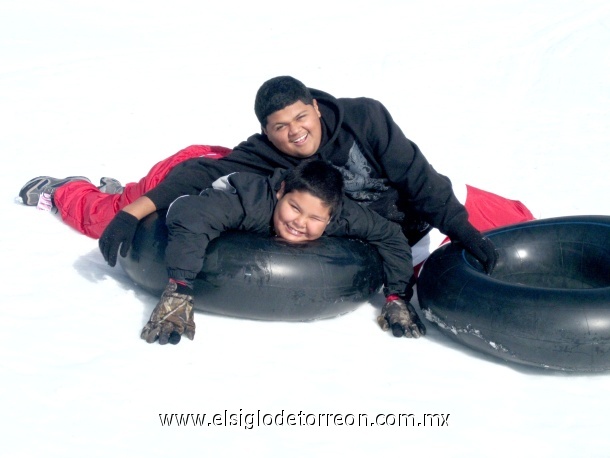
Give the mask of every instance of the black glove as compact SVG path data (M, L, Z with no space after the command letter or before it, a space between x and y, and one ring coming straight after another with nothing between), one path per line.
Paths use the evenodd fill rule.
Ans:
M458 240L473 256L479 260L487 274L490 275L493 271L498 260L498 253L490 239L484 236L478 231L474 230L465 237L459 238Z
M388 300L382 309L381 314L377 319L379 326L385 331L392 329L392 332L395 337L409 337L418 338L426 334L426 329L419 318L413 305L397 297L396 299Z
M125 257L131 245L132 240L138 225L139 221L136 217L124 211L120 211L113 219L106 228L99 239L99 247L106 262L112 267L116 265L118 249L121 246L120 256Z
M194 339L196 326L193 317L193 312L194 300L191 289L180 285L171 280L166 287L148 322L143 329L140 337L149 343L153 343L158 340L160 345L164 345L168 343L175 344L180 342L182 334L186 335L190 340Z

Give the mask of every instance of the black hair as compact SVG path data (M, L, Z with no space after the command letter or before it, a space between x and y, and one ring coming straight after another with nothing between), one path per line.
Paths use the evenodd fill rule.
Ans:
M293 191L299 191L308 192L322 201L330 210L331 217L335 214L339 207L343 197L344 185L343 177L340 171L329 162L321 159L310 159L302 162L293 169L288 170L284 178L284 195Z
M266 81L259 89L256 95L254 108L256 116L264 130L267 124L267 119L269 115L288 106L300 101L307 105L312 105L314 100L308 88L300 81L290 76L279 76Z

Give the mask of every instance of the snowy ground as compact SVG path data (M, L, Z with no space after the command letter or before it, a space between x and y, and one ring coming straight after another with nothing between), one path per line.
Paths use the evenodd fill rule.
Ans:
M21 185L35 175L113 176L125 182L138 179L157 161L192 143L233 146L258 129L253 112L254 91L271 76L289 74L337 96L371 96L384 102L409 137L416 141L437 169L452 178L525 202L539 218L575 214L610 214L607 156L610 144L610 4L605 0L471 0L310 2L98 1L4 0L0 2L0 149L5 160L0 179L3 224L0 251L4 257L0 373L0 455L8 457L206 456L327 456L331 455L368 456L396 453L408 456L608 456L607 412L610 408L610 375L579 375L538 371L491 360L451 342L430 325L428 337L416 341L396 339L378 330L375 319L381 298L337 319L298 324L258 322L197 314L197 338L172 346L147 345L138 336L157 299L134 287L119 268L105 266L95 241L73 231L55 217L15 202ZM449 415L446 427L341 426L161 426L160 414L224 414L225 410L248 420L248 414L368 414Z

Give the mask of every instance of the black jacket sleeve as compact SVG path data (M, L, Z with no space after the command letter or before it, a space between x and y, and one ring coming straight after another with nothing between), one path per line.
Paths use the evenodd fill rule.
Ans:
M425 157L416 144L407 138L383 104L373 99L361 98L359 99L348 99L349 108L345 110L346 115L360 118L364 128L362 132L353 132L354 136L371 148L373 161L380 174L387 177L390 185L396 188L409 205L420 217L445 234L459 239L464 232L470 234L474 229L468 221L467 209L456 199L450 179L437 172Z
M367 242L376 247L383 261L385 279L384 295L394 294L405 295L411 278L413 274L412 256L410 247L399 225L382 217L375 212L345 197L340 212L327 227L326 234L330 236L340 236L356 238ZM408 294L410 298L410 290Z
M243 216L243 211L236 195L211 189L201 195L180 197L173 202L168 210L166 223L169 231L168 238L168 243L165 253L169 278L193 280L201 270L208 245L211 241L220 236L222 232L229 230L238 226ZM222 213L217 209L223 209Z
M175 166L161 182L154 188L146 193L145 196L151 199L158 210L168 208L171 203L179 197L186 195L197 195L205 189L209 188L216 179L220 177L236 171L236 167L229 162L221 162L221 160L217 160L206 158L195 158L183 162Z
M239 230L263 233L268 233L273 212L275 197L270 179L249 173L236 173L227 178L231 186L226 190L208 188L199 195L186 195L175 200L168 209L166 222L169 231L167 248L165 253L169 277L177 279L193 280L201 270L208 245L223 232L231 230ZM274 175L275 180L281 179L279 172Z
M200 158L191 159L179 164L172 169L161 183L144 195L152 200L157 209L167 208L176 198L185 195L197 195L203 190L209 188L217 178L236 172L243 172L263 176L271 176L277 168L288 169L297 164L299 160L279 153L268 141L264 135L256 134L235 147L230 154L220 159Z

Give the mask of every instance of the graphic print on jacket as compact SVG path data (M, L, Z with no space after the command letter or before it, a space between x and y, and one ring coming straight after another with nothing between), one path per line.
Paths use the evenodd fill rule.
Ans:
M371 177L372 168L355 140L350 150L347 161L344 167L337 167L341 172L344 178L345 192L350 198L370 208L385 217L393 221L401 223L405 220L405 213L398 208L397 203L399 199L397 191L386 184L388 179L376 178Z

